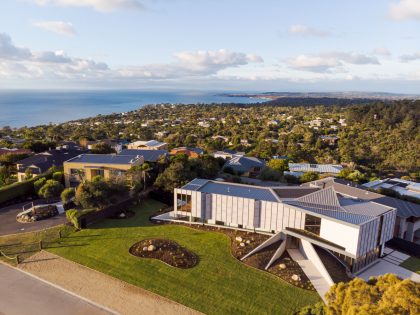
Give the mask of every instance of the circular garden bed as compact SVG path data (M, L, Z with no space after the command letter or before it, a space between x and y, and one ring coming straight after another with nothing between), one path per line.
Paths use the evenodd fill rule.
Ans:
M145 239L133 245L129 250L132 255L143 258L152 258L160 260L165 263L171 266L184 269L191 268L197 265L199 260L196 254L181 246L176 242L171 240L163 239Z

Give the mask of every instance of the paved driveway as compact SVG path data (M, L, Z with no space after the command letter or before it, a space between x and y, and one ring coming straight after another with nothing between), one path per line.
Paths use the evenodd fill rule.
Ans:
M59 215L51 218L31 223L21 223L16 221L16 215L22 211L22 206L28 202L24 202L26 203L22 203L6 207L0 209L0 236L4 235L27 232L40 230L62 224L68 222L64 214Z
M46 283L20 271L0 263L0 315L23 315L27 314L36 315L102 315L113 314L78 297Z

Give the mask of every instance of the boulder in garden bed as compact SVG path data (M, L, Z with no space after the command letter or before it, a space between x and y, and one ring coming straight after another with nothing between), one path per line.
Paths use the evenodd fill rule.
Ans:
M238 236L234 239L238 242L242 242L243 241L242 237Z
M151 244L151 245L148 246L147 250L150 251L155 251L156 250L156 246L155 246Z
M293 274L295 275L292 275L291 279L294 281L300 281L301 279L299 275Z
M283 263L279 265L279 268L282 269L286 269L287 268L285 264L284 265Z

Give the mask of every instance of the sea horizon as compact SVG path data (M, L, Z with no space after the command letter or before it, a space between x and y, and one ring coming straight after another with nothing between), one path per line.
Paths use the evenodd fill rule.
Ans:
M0 90L0 128L7 126L14 128L31 127L41 125L62 123L68 121L109 114L136 110L146 105L167 103L176 104L188 104L233 103L254 103L259 102L256 98L242 97L232 97L223 94L238 93L238 91L207 91L185 90L181 91L157 90L40 90L21 89L23 90Z

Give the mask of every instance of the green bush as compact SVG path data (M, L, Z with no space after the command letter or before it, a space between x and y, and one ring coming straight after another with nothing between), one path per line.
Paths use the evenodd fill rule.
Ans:
M47 180L45 177L41 177L43 178L40 178L34 182L34 188L36 193L38 193L40 189L44 186Z
M60 196L63 203L66 204L75 196L75 189L73 188L67 188L63 190Z
M59 182L63 182L63 172L61 172L57 171L59 172L54 172L52 176L52 179L55 180Z
M66 211L66 216L69 222L72 223L75 228L80 229L80 219L85 215L91 212L96 211L96 209L87 209L79 210L75 209L71 209Z
M44 198L48 200L53 198L56 197L60 196L61 192L63 191L64 187L60 182L53 179L49 179L51 180L47 180L44 186L42 186L38 193L39 196Z

